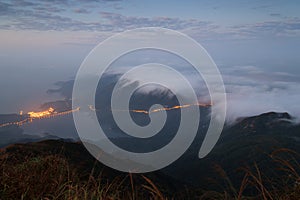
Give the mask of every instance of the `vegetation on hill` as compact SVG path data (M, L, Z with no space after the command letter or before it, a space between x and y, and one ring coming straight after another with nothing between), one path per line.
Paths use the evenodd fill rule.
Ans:
M90 156L81 143L75 143L56 140L50 140L34 143L12 145L1 150L0 157L0 199L116 199L224 199L300 199L300 164L298 163L299 157L297 153L287 149L279 149L268 156L276 167L269 168L274 172L272 177L266 176L264 171L261 171L259 162L248 166L241 166L239 169L244 175L237 188L232 182L220 165L212 166L219 175L218 177L211 177L211 181L215 181L215 190L204 190L190 185L174 179L159 172L155 172L144 174L131 174L118 172L103 165Z

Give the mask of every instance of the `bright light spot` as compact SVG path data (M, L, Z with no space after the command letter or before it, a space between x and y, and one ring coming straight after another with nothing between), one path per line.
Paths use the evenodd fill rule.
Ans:
M50 115L54 113L56 113L54 109L53 109L51 106L48 110L39 112L30 112L26 113L31 117L29 118L39 118L44 117Z

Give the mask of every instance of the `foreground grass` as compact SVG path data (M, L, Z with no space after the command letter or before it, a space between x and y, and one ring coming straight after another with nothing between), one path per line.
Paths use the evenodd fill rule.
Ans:
M117 177L110 181L102 177L101 173L96 176L94 176L92 171L88 177L84 176L74 169L71 169L68 163L64 158L56 155L43 157L35 157L27 160L26 162L18 164L14 166L10 166L5 163L1 163L1 182L0 195L1 199L164 199L164 196L151 180L145 176L141 177L144 179L144 183L140 185L134 185L133 176L130 174Z
M298 162L299 158L297 153L286 149L280 149L269 155L272 159L275 171L272 176L266 175L264 171L261 171L259 164L254 162L252 166L241 166L240 170L244 173L244 178L241 180L239 185L234 185L221 166L216 165L215 168L219 175L218 180L223 189L204 191L198 188L184 187L178 182L178 187L173 187L166 182L166 177L161 177L151 174L144 174L146 175L118 173L98 166L98 162L93 161L94 163L92 167L88 168L84 165L80 165L79 161L74 162L63 152L48 152L50 149L44 149L47 153L43 154L39 153L34 153L35 149L14 148L9 155L3 154L0 160L0 199L76 199L80 200L91 199L99 199L108 200L112 199L121 200L159 199L257 199L292 200L300 199L300 166Z

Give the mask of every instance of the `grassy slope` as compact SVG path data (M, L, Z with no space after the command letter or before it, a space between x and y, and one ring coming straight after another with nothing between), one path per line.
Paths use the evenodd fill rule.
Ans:
M80 143L75 143L53 140L26 144L19 144L13 145L1 150L0 157L1 170L0 189L0 199L300 199L300 188L299 183L300 177L298 173L300 166L294 159L297 154L283 149L273 152L273 162L278 164L277 170L281 172L279 179L270 181L270 177L264 176L264 171L261 171L258 164L255 163L251 166L243 168L244 179L240 181L239 186L235 186L220 165L214 168L218 173L218 181L215 186L221 188L221 190L204 190L200 188L190 187L159 172L155 172L146 174L133 174L121 173L109 168L94 160ZM246 190L252 188L251 192Z
M1 150L0 159L1 166L0 199L41 199L45 198L56 199L135 199L142 199L170 197L174 195L179 189L183 187L182 183L174 180L167 176L157 172L141 175L128 174L119 172L104 166L93 158L80 143L75 143L53 140L34 143L12 145ZM155 186L152 182L155 182Z

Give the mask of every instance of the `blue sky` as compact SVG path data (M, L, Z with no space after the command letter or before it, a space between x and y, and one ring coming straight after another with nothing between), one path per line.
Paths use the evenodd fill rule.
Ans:
M241 94L248 93L248 99L259 99L263 101L285 95L290 96L289 100L280 99L270 106L266 106L252 113L245 110L239 110L247 114L253 114L270 110L288 111L300 116L300 112L294 112L300 108L289 107L293 102L300 101L300 97L293 95L300 93L299 87L300 57L300 2L295 0L286 1L282 0L235 0L223 1L211 0L163 1L155 0L149 1L137 0L0 0L0 66L2 71L0 75L0 92L6 94L1 97L1 103L0 112L15 112L20 109L33 109L39 102L51 98L44 93L55 81L68 80L73 77L84 58L94 46L115 33L139 27L159 26L183 32L202 44L214 59L224 76L230 92L229 98L233 98L232 102L243 102L244 107L251 107L247 100L241 98ZM278 89L265 92L273 87ZM236 110L232 113L240 112ZM235 92L231 91L235 88Z

